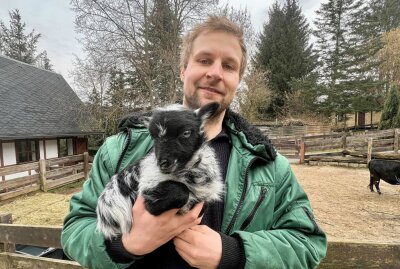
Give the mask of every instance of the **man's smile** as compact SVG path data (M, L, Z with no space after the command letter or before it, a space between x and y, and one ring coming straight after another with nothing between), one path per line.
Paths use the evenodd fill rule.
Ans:
M222 95L223 94L222 91L219 90L215 88L211 87L200 87L198 88L202 91L208 92L206 93L218 94Z

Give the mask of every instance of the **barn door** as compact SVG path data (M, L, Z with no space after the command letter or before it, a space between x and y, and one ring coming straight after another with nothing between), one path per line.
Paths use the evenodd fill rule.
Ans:
M358 112L358 127L365 127L365 113L363 112Z
M75 139L74 148L74 153L75 155L82 154L88 151L88 142L87 138L77 138Z

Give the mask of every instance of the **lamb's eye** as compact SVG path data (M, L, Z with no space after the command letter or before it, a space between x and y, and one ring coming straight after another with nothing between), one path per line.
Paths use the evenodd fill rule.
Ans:
M191 134L191 132L192 131L188 130L184 132L182 136L185 138L189 138Z

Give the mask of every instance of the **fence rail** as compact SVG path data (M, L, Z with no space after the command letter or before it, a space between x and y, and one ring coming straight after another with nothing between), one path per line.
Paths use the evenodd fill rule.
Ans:
M5 200L39 190L46 191L87 178L90 167L89 161L92 159L87 152L82 154L46 160L40 160L36 162L25 164L8 166L0 168L0 177L24 172L30 174L27 175L3 181L0 181L0 201ZM77 165L76 162L80 162Z
M373 157L378 158L385 158L383 152L392 153L388 158L396 158L394 155L398 154L399 144L400 129L393 129L389 130L377 131L352 132L325 134L310 134L299 136L292 136L276 137L270 138L274 145L281 154L291 159L299 159L301 164L307 159L322 155L332 155L345 154L349 152L353 153L359 157L366 155L366 162Z
M61 248L60 239L61 231L61 227L57 226L34 226L10 224L0 224L0 268L9 269L13 268L40 269L60 268L83 269L78 263L71 261L53 259L41 257L36 257L18 254L15 253L15 244L33 245L47 247ZM341 269L360 268L400 268L400 244L392 243L375 243L353 242L329 241L327 256L318 268L322 269L341 268Z
M303 136L307 134L312 134L331 133L332 130L330 125L315 125L293 126L282 126L278 127L272 126L259 125L256 127L258 127L263 131L267 133L270 138L273 138L285 136Z

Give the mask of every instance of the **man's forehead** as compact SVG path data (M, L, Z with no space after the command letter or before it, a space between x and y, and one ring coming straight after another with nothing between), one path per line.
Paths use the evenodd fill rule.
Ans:
M229 60L236 61L240 63L241 57L243 57L243 53L241 49L239 39L234 35L230 33L221 31L214 31L210 32L204 32L199 34L193 42L191 54L194 56L203 55L207 56L211 56L215 55L216 51L213 45L219 44L218 48L222 48L224 49L219 51L224 53L223 56ZM233 42L231 41L236 40Z

